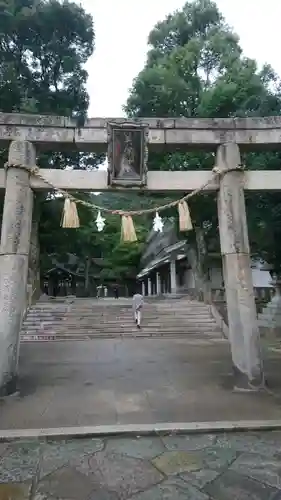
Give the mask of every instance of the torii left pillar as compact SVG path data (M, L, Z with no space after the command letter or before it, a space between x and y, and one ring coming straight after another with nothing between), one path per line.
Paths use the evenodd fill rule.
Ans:
M7 168L6 186L2 224L0 252L0 395L4 396L14 393L17 387L20 331L26 299L28 264L33 203L33 196L29 180L30 174L29 169L36 164L36 156L34 146L29 141L14 141L10 144Z

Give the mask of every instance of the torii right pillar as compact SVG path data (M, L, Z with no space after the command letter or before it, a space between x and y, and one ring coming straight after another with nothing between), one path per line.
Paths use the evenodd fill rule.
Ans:
M252 278L250 253L246 213L244 193L244 171L240 169L241 159L238 145L234 143L226 143L218 147L216 165L222 173L220 181L220 188L218 198L218 211L221 251L223 264L229 331L229 339L231 350L234 375L234 389L244 391L261 389L264 385L264 378L260 347L260 340Z

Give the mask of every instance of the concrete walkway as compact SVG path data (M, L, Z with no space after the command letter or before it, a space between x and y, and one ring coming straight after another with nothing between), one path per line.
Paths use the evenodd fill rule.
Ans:
M145 437L84 439L64 441L16 441L9 443L0 443L0 499L13 500L179 500L281 500L281 432L266 432L253 434L224 434L174 435Z
M265 366L269 382L269 388L274 392L250 393L232 393L232 383L231 364L228 343L219 339L207 340L191 336L186 339L147 339L99 340L79 342L64 342L32 343L23 345L21 349L20 386L19 395L0 400L0 429L29 429L124 424L154 424L158 422L192 422L250 420L281 420L281 372L280 368L281 356L280 351L273 351L267 348Z

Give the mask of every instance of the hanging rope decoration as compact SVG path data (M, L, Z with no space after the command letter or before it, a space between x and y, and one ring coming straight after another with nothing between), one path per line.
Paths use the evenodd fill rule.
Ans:
M131 216L127 214L123 214L121 217L121 241L128 242L136 242L137 238L135 229L132 217Z
M97 217L95 221L98 231L101 232L105 226L105 219L101 213L108 213L121 216L121 240L125 242L133 242L137 241L137 237L132 217L145 214L155 214L153 221L153 227L154 231L163 232L164 223L158 212L177 206L179 215L179 227L180 231L189 231L193 229L192 222L187 200L203 191L208 185L213 184L215 179L224 173L216 165L212 171L212 177L199 188L194 190L180 199L161 206L152 208L132 211L112 210L105 207L101 207L92 203L75 197L66 191L58 188L42 175L42 171L36 166L31 169L27 168L30 173L40 179L52 189L65 198L61 226L64 228L76 228L80 227L79 218L76 205L79 204L98 211ZM242 167L237 165L237 169Z
M79 228L80 226L79 216L78 215L76 203L68 197L66 197L64 203L62 218L61 226L64 228Z
M185 200L181 200L178 205L179 221L179 227L180 231L189 231L193 229L193 227L190 213L189 208Z

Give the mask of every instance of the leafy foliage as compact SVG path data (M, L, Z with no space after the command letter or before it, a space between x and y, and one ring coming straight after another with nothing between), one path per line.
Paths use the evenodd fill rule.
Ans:
M87 115L89 99L86 89L87 73L84 66L94 49L95 36L92 18L77 3L66 0L0 0L0 111L9 113L14 112L37 113L44 115L61 115L76 120L77 126L82 126ZM101 234L97 232L94 222L96 215L89 210L79 207L81 226L78 230L64 230L60 228L63 199L38 194L36 202L36 215L40 220L41 272L53 266L49 255L56 254L58 262L63 262L69 252L74 254L82 262L90 257L102 258L102 279L127 279L135 273L141 246L121 246L120 241L120 221L117 216L108 222L105 232ZM38 164L43 168L65 168L69 166L80 169L95 168L103 159L104 155L90 154L81 152L55 153L51 151L38 152ZM7 151L3 150L0 154L0 160L5 161L7 157ZM88 198L92 195L79 193L79 197ZM143 229L140 225L140 239L142 240ZM122 201L117 202L118 208L122 207Z
M69 252L77 256L80 262L86 262L88 258L92 261L89 271L92 275L97 271L96 261L100 262L100 267L98 270L100 282L115 282L125 283L135 279L143 246L147 231L146 226L137 220L136 229L138 238L138 242L134 243L125 243L120 240L121 232L121 221L119 216L107 216L105 228L102 232L98 232L96 227L95 220L97 214L90 209L79 205L79 212L81 227L76 229L64 229L60 227L60 219L63 206L63 201L61 198L41 205L40 246L45 249L42 258L42 270L47 271L51 266L49 255L55 255L58 260L62 262L66 261ZM81 199L81 192L79 196Z
M69 116L77 116L86 113L88 105L88 97L85 86L87 75L82 66L91 54L94 46L94 33L92 19L84 10L73 2L52 0L48 1L26 0L2 0L0 7L0 70L1 75L0 86L2 110L7 112L16 111L21 112L25 110L46 114L53 114Z
M259 71L255 61L244 56L237 35L229 28L214 2L210 0L187 1L182 10L176 12L157 24L149 36L149 48L146 65L134 81L125 109L129 116L194 117L235 117L281 115L281 86L279 78L270 66L266 65ZM281 268L281 252L276 244L281 225L281 194L262 193L253 194L247 193L247 199L250 236L254 252L264 257L277 268ZM163 170L211 169L215 162L214 153L192 152L191 153L159 154L150 155L149 168ZM216 239L218 249L217 218L214 196L204 194L195 199L191 204L195 225L207 227L205 234L209 241ZM252 153L243 155L243 161L249 169L280 169L281 155L279 151L267 153Z

